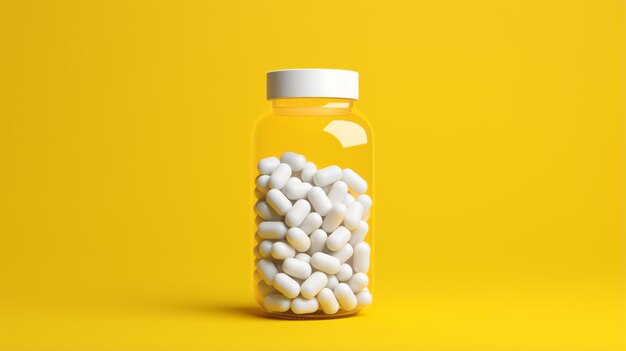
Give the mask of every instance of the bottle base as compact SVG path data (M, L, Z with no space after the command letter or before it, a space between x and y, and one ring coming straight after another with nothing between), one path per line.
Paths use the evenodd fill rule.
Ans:
M357 315L361 311L354 311L342 313L332 314L326 314L321 311L309 314L304 314L300 315L292 313L268 312L268 311L261 309L263 313L266 317L274 319L291 320L314 320L335 319L344 318L353 316Z

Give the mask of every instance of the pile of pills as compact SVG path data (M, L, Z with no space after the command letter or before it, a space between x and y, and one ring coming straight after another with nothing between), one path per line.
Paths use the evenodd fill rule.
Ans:
M258 278L257 290L263 305L269 312L292 312L299 315L315 313L320 310L327 315L359 310L371 303L372 297L367 287L369 282L370 246L364 240L369 228L367 222L373 200L365 193L368 187L367 182L353 170L335 165L319 169L302 155L287 151L280 158L268 157L260 160L257 167L260 174L256 179L256 195L258 200L254 208L257 218L257 245L254 249L256 270Z

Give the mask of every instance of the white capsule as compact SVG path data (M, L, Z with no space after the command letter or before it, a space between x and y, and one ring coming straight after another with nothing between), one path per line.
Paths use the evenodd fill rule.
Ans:
M336 258L342 263L346 262L346 261L352 257L353 253L353 247L349 244L345 244L341 249L335 252L331 253L331 257L332 256Z
M262 279L258 281L257 286L257 292L258 292L260 296L265 297L271 294L277 293L276 289L275 289L270 285L269 285Z
M348 283L353 292L357 293L367 286L369 284L369 280L368 276L364 273L355 273L350 279Z
M281 295L277 294L273 294L265 297L264 301L264 305L266 309L270 312L285 312L289 310L291 303L291 299Z
M265 193L269 190L268 185L268 184L270 177L269 175L261 175L257 177L255 182L256 184L257 189L261 191L263 193Z
M347 207L340 203L335 203L332 208L326 216L323 221L322 225L322 229L327 232L332 232L339 227L339 226L343 221L347 212Z
M269 240L263 240L259 245L259 252L262 258L266 258L270 256L272 245L273 247L273 242Z
M342 172L341 168L335 165L333 165L319 170L314 174L313 180L316 185L320 187L324 187L332 184L342 179L343 172Z
M316 297L321 307L325 314L335 314L339 308L339 304L332 290L328 288L323 288Z
M369 244L366 242L359 242L354 248L353 268L355 272L363 273L367 273L369 269L370 261L370 252L371 250Z
M289 298L294 298L298 296L300 292L300 286L297 281L290 277L284 273L277 273L274 278L274 282L273 286L280 292L285 296Z
M348 186L353 192L361 194L366 191L368 186L366 181L360 176L355 172L351 169L347 168L343 170L343 175L342 179Z
M267 203L280 215L284 216L292 207L292 203L280 190L276 189L272 189L268 191L266 197Z
M287 198L291 200L305 199L307 197L308 193L313 187L311 184L302 182L301 180L295 177L291 177L284 187L283 191Z
M352 276L353 274L353 270L351 266L349 264L343 263L340 268L339 272L336 275L337 279L341 282L345 282L349 280Z
M363 214L362 219L366 221L369 217L372 204L372 200L370 196L366 194L360 194L356 200L357 201L362 204L363 208Z
M319 304L316 298L306 299L301 297L297 297L291 301L291 309L293 313L298 314L302 314L313 313L317 311L319 307Z
M265 201L259 200L255 205L254 210L257 215L262 218L269 221L273 221L282 220L282 216L280 215Z
M361 309L371 304L372 300L372 296L367 288L365 288L356 294L357 300L357 308Z
M351 311L356 307L358 302L356 297L354 293L350 287L345 283L339 283L334 290L334 294L338 301L341 308L347 311Z
M280 161L281 163L285 163L289 165L292 169L293 171L297 172L302 171L305 166L306 162L306 160L304 156L293 152L286 152L281 156Z
M284 163L280 163L271 174L268 184L269 188L274 189L282 189L290 178L292 174L292 170L289 165Z
M330 274L335 274L339 271L341 263L337 258L321 252L317 252L311 256L311 265L315 268L325 273Z
M289 229L286 235L286 240L296 251L301 252L306 252L311 246L311 241L310 237L299 228L298 227L294 227Z
M355 199L351 194L347 194L344 199L343 202L344 205L348 206L355 201Z
M302 199L297 201L296 202L287 213L285 216L285 222L288 226L292 227L296 227L302 224L307 215L310 213L311 209L310 203L306 200Z
M341 226L336 229L329 235L327 240L326 245L331 251L337 251L343 248L347 244L350 239L351 232L344 226Z
M283 272L289 275L294 278L303 279L307 279L311 275L312 269L309 263L293 258L286 258L283 262L282 266Z
M357 201L355 201L348 207L347 212L345 216L344 222L343 222L346 227L351 230L355 230L359 225L362 219L363 211L363 207L361 203Z
M327 275L328 283L327 281L326 288L333 290L339 283L339 282L336 276L337 275Z
M278 260L283 260L287 258L293 258L295 255L295 249L286 243L281 241L274 243L271 250L271 256Z
M305 262L310 264L310 262L311 256L305 253L302 252L297 254L296 255L294 258Z
M302 181L307 183L311 183L313 182L313 178L316 172L317 172L317 168L315 164L311 162L306 162L306 163L302 171L300 176Z
M348 193L348 187L346 183L342 181L336 181L331 187L328 193L328 197L333 204L342 203Z
M270 175L276 168L280 163L280 160L276 157L272 156L270 157L264 158L259 161L257 165L257 167L260 173L264 175Z
M259 224L257 232L260 237L264 239L283 239L286 234L288 229L283 222L277 221L266 221Z
M317 213L316 212L312 212L307 215L304 220L300 225L299 228L303 231L308 235L312 233L314 230L318 229L322 225L323 221L322 217Z
M307 298L311 298L316 296L327 284L328 280L326 274L318 271L311 274L304 282L301 286L301 293L303 297Z
M312 254L323 251L326 246L327 237L328 237L327 233L321 229L316 229L318 230L313 231L310 236L311 242L311 246L309 250L308 249L308 253L312 255Z
M273 281L278 271L276 267L272 261L267 259L261 259L256 265L258 269L259 273L267 285L273 285Z
M363 241L369 229L369 225L364 220L360 221L359 225L356 229L352 231L351 237L349 243L353 246L354 246Z
M322 188L318 187L313 187L309 192L307 196L312 206L315 210L318 213L322 216L326 216L328 212L332 209L333 205Z

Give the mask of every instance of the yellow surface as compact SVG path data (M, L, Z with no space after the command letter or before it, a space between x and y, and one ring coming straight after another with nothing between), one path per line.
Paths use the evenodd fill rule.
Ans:
M374 2L355 1L191 2L136 1L4 2L0 11L0 350L86 349L276 349L569 350L623 350L625 346L625 139L626 53L625 6L623 1L570 1L425 0ZM251 295L248 178L250 131L254 119L269 107L264 100L264 72L291 67L333 67L359 70L362 78L360 109L371 119L376 136L376 294L374 305L359 317L331 321L297 322L264 319L257 315Z

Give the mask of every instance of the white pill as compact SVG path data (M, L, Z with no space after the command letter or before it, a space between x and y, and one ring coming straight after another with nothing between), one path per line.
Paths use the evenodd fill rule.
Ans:
M259 273L267 285L273 285L273 281L278 271L276 267L272 261L268 259L261 259L257 264L257 266Z
M350 279L348 283L353 292L357 293L366 287L368 286L369 280L368 276L364 273L355 273Z
M301 297L297 297L291 301L291 309L293 313L298 314L302 314L313 313L317 311L319 307L319 304L316 298L306 299Z
M280 292L285 296L289 298L294 298L298 296L300 292L300 286L297 281L290 277L284 273L277 273L274 278L274 282L273 286Z
M285 163L289 165L293 171L297 172L302 171L306 164L306 160L304 156L293 152L286 152L281 156L280 161L281 163Z
M334 294L338 301L341 308L347 311L353 310L356 306L358 302L356 297L354 293L350 287L345 283L339 283L334 290Z
M306 252L311 246L311 241L310 237L299 228L298 227L294 227L289 229L286 235L286 240L296 251L301 252Z
M351 266L349 264L343 263L341 266L339 271L336 275L337 279L341 282L344 282L349 281L353 274L353 270Z
M352 232L351 237L349 243L353 246L354 246L363 241L369 229L369 225L365 221L361 220L358 227L353 231Z
M363 273L367 273L369 269L370 263L370 253L371 249L368 243L364 242L359 242L354 248L353 268L355 272Z
M314 230L319 229L323 222L323 220L321 216L317 213L316 212L312 212L307 215L302 223L303 224L300 224L299 228L303 230L307 235L312 233Z
M317 172L317 168L315 164L311 162L307 162L304 167L302 171L300 176L302 181L307 183L311 183L313 182L313 178L316 172Z
M282 266L283 272L295 278L302 279L307 279L311 275L312 269L309 263L293 258L286 258L283 262Z
M353 201L354 203L355 199L351 194L347 194L344 199L343 201L344 205L349 206Z
M321 252L317 252L311 256L311 265L315 268L325 273L330 274L335 274L339 271L341 263L337 258Z
M357 197L356 201L357 201L362 204L363 208L363 214L362 219L366 221L369 217L372 204L372 200L370 196L366 194L362 194Z
M268 191L266 197L267 203L280 215L284 216L292 207L292 203L280 190L276 189L272 189Z
M318 213L322 216L326 216L328 212L332 209L333 205L322 188L318 187L312 187L307 196L312 206L315 210Z
M296 252L295 249L286 243L281 241L274 243L271 250L271 256L279 260L283 260L287 258L291 258L294 257Z
M351 230L355 230L359 225L359 224L362 219L363 211L363 207L361 203L357 201L355 201L348 207L346 215L345 214L344 224L347 228Z
M280 163L274 170L271 174L268 184L269 188L274 189L282 189L290 178L292 174L292 170L290 166L284 163Z
M335 288L339 283L338 279L337 279L336 275L327 275L328 283L327 281L326 288L332 289L331 290Z
M327 232L331 232L338 228L343 221L346 215L347 211L347 207L341 203L335 203L332 208L326 216L323 221L322 225L322 229Z
M316 296L327 284L328 280L326 274L322 272L317 271L310 275L304 282L301 286L301 293L303 297L307 298L311 298Z
M337 251L341 249L349 242L351 233L346 227L341 226L336 229L329 235L327 240L326 245L331 251Z
M304 183L299 179L295 177L291 177L285 185L283 189L282 189L287 198L291 200L305 199L313 186L308 183Z
M283 222L279 221L266 221L259 224L257 232L260 237L264 239L283 239L286 234L288 229Z
M342 179L343 172L342 172L341 168L335 165L333 165L319 170L314 174L313 180L316 185L320 187L324 187L332 184Z
M271 252L271 249L273 245L273 242L269 240L263 240L259 245L259 252L262 258L266 258L270 256Z
M349 244L345 244L341 249L333 253L330 255L336 258L342 263L346 262L353 254L353 247Z
M311 256L305 253L301 253L303 252L296 254L296 256L294 258L305 262L310 264Z
M259 294L263 297L265 297L271 294L277 293L276 289L275 289L270 285L269 285L262 279L258 281L257 286L257 290Z
M328 197L333 204L342 203L344 199L348 193L348 187L346 183L342 181L336 181L331 187L328 193Z
M261 191L263 193L265 193L269 190L268 185L268 184L270 177L269 175L261 175L257 177L255 182L256 184L257 189Z
M365 288L356 294L357 300L357 308L363 308L371 304L372 300L372 297L368 289L366 288Z
M311 204L306 200L302 199L295 202L289 211L285 214L285 222L288 226L292 227L296 227L302 224L302 223L311 210Z
M327 237L328 237L327 233L321 229L316 229L318 230L313 231L310 236L311 242L311 246L309 250L308 249L308 253L312 255L312 254L323 251L326 246Z
M271 221L282 220L282 216L280 215L265 201L259 200L255 205L254 210L257 215L262 218L266 220Z
M257 165L257 167L260 173L264 175L270 175L276 168L280 163L280 160L276 157L272 156L270 157L264 158L259 161Z
M328 288L323 288L316 297L321 307L325 314L334 314L338 311L339 307L339 303L336 298L332 290Z
M366 191L368 186L366 181L360 176L355 172L351 169L347 168L343 170L343 175L342 179L348 186L353 192L361 194Z
M281 295L277 294L273 294L265 297L264 301L264 305L267 310L271 312L285 312L289 310L291 303L291 299Z

